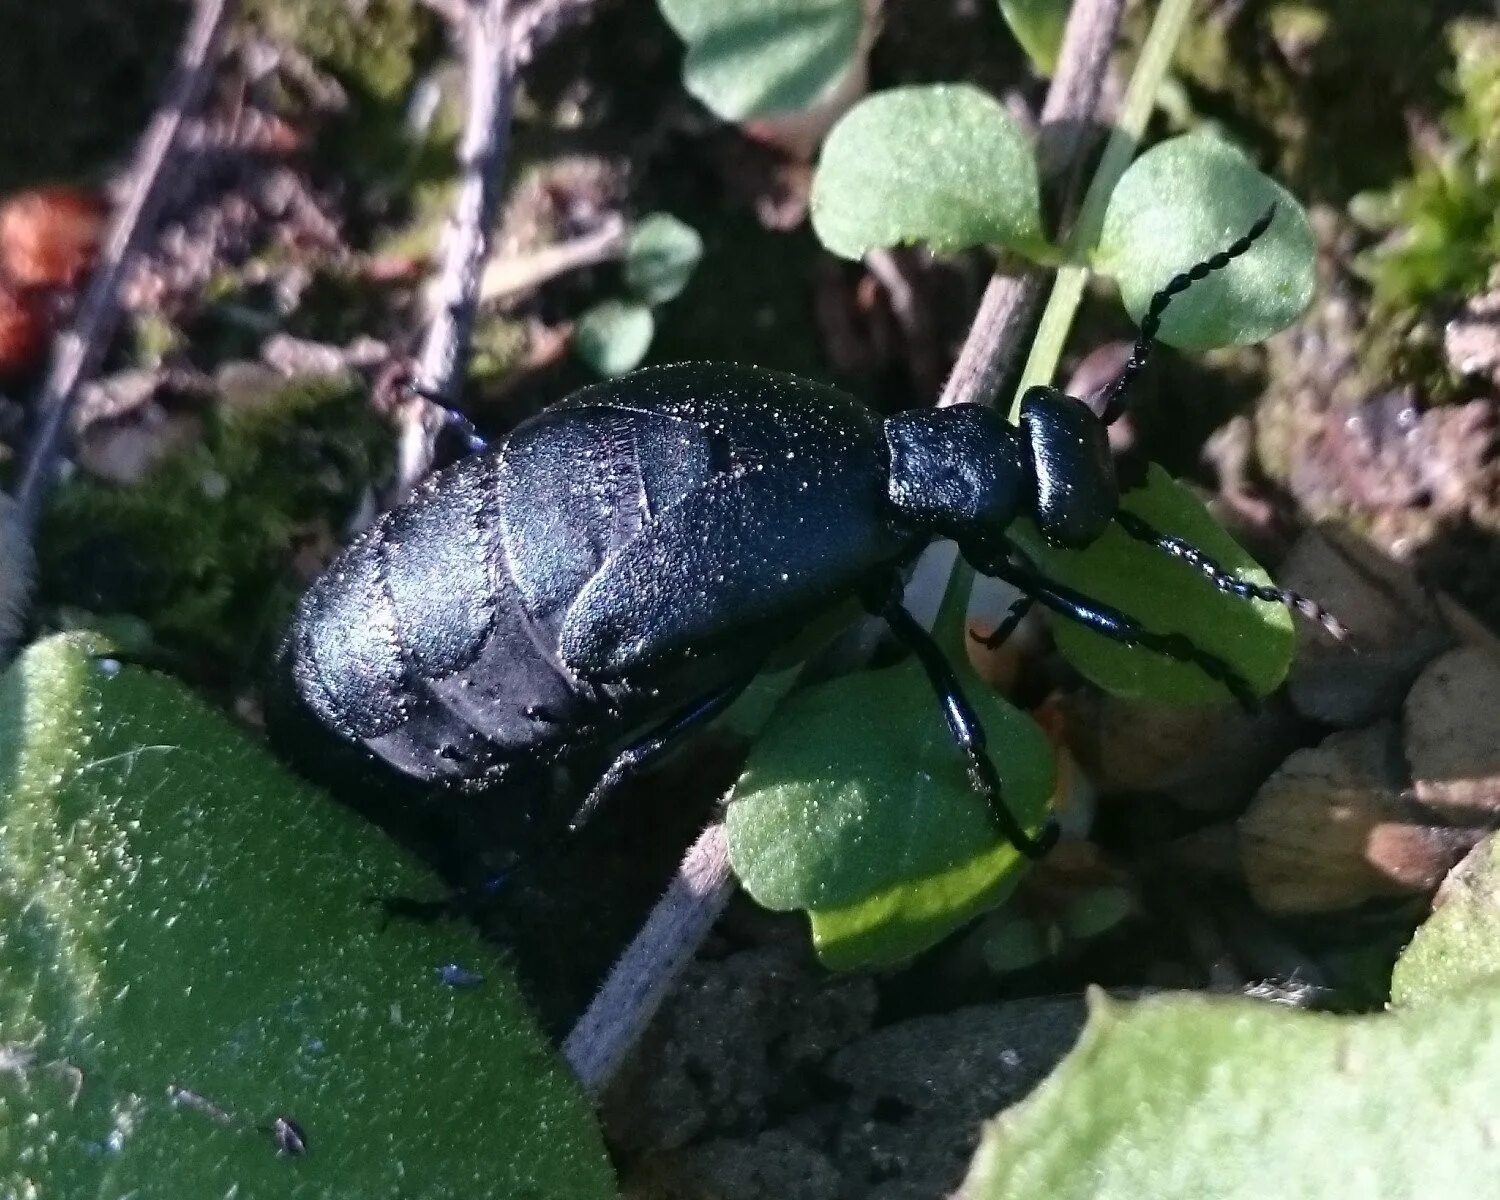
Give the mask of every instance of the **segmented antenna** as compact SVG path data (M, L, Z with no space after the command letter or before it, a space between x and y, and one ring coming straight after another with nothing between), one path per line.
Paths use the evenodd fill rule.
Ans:
M1277 206L1273 202L1243 236L1223 250L1196 264L1186 271L1175 276L1153 296L1139 325L1139 334L1127 363L1107 392L1100 417L1106 425L1113 423L1125 409L1127 389L1147 363L1156 340L1162 317L1171 301L1190 287L1245 253L1268 229L1275 215Z
M1283 605L1319 625L1338 641L1348 641L1351 632L1340 620L1316 602L1296 592L1250 583L1233 576L1197 547L1182 539L1163 533L1135 514L1122 509L1116 513L1116 521L1130 537L1154 546L1199 570L1221 591L1246 599L1256 599Z

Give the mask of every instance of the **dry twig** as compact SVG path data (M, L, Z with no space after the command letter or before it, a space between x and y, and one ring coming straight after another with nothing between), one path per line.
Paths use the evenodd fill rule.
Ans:
M591 232L540 249L530 254L495 258L483 270L480 287L480 300L485 303L500 301L527 293L558 277L623 257L628 243L628 226L623 216L612 212Z
M468 14L459 31L465 43L465 120L459 148L460 181L450 222L443 240L440 269L429 292L431 318L419 353L414 383L417 395L405 414L397 457L397 478L391 502L399 502L431 467L437 435L465 379L485 259L503 184L515 74L530 62L546 42L586 15L593 0L536 0L513 14L507 0L469 0Z
M734 888L722 823L710 826L690 848L671 885L564 1044L565 1055L592 1096L600 1096L726 904ZM1087 144L1085 135L1098 103L1107 59L1117 34L1124 0L1078 0L1070 15L1057 71L1044 102L1043 123L1062 127L1069 136L1060 161L1075 161ZM1032 272L1017 279L997 276L991 282L944 395L944 404L992 398L1007 363L1019 347L1029 319L1047 284L1046 273Z
M139 144L125 201L114 216L105 248L72 327L57 338L47 376L34 404L39 424L29 447L18 492L19 520L27 531L33 530L55 473L79 385L97 371L120 319L120 287L153 230L171 174L166 168L178 153L185 123L201 101L217 59L219 46L236 6L235 0L198 0L161 102Z
M432 464L437 434L445 419L444 406L451 406L465 377L479 297L479 285L502 184L508 141L512 94L513 64L507 24L507 0L478 0L460 32L465 44L465 119L459 147L460 180L451 217L443 239L440 269L430 288L430 319L419 354L414 384L418 397L409 408L399 444L394 502L403 499Z
M629 947L615 965L604 988L571 1031L561 1050L587 1092L600 1096L730 899L734 887L723 824L715 821L695 841L668 888Z

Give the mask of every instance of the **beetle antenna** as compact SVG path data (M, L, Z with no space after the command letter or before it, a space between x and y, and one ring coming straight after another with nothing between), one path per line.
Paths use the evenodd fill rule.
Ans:
M1162 318L1170 302L1196 282L1225 267L1234 259L1243 255L1269 229L1278 206L1273 202L1243 236L1224 249L1175 276L1153 296L1140 323L1138 336L1129 359L1106 393L1100 419L1107 425L1112 424L1125 409L1127 391L1146 364L1155 345Z
M1316 602L1294 591L1254 584L1234 577L1200 549L1183 539L1163 533L1135 514L1121 509L1116 514L1116 521L1130 537L1151 545L1198 569L1221 591L1246 599L1255 599L1281 604L1319 625L1338 641L1345 642L1351 638L1350 631L1338 618Z

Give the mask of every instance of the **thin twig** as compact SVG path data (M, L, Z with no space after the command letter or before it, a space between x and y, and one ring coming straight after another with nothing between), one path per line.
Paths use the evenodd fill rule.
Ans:
M531 291L560 276L623 257L628 241L628 224L620 214L610 214L596 229L574 238L544 247L529 254L492 259L483 270L480 287L480 301L487 304Z
M1041 127L1044 136L1049 136L1049 151L1072 187L1077 175L1077 166L1095 116L1110 54L1117 36L1125 0L1092 0L1075 4L1070 12L1058 65L1042 107ZM986 288L977 313L939 402L941 406L963 403L992 403L1048 290L1050 272L1038 268L1007 275L993 274Z
M563 1051L591 1095L601 1095L721 912L733 889L722 825L711 826L689 850L667 892L605 982L597 997L566 1040ZM1117 31L1124 0L1078 0L1069 19L1057 71L1042 111L1056 122L1069 121L1079 129L1070 151L1075 157L1086 143L1082 133L1094 116L1108 55ZM1024 324L995 322L993 311L982 306L964 346L968 361L963 382L948 384L955 401L993 398L1006 359L1017 350Z
M562 1053L589 1095L600 1096L733 895L734 879L729 866L725 833L721 822L708 826L690 849L679 870L638 934L613 968L603 987L563 1044Z
M445 408L453 405L466 377L472 332L480 300L481 277L503 185L515 77L553 37L586 16L595 0L537 0L514 12L506 0L468 0L468 18L457 28L465 43L465 122L459 150L460 181L451 219L443 240L441 267L429 292L430 319L418 358L414 382L418 394L406 412L397 451L396 481L390 501L399 503L431 467Z
M432 464L437 435L445 416L441 406L451 406L465 378L478 302L480 278L499 201L509 137L513 68L507 21L507 0L478 0L460 33L465 43L466 115L459 147L460 180L449 225L444 233L440 270L430 289L430 318L418 358L414 384L419 397L404 424L398 450L396 501L403 499Z
M105 247L71 328L57 338L47 376L34 404L39 423L29 447L18 492L19 520L26 531L33 531L55 473L79 384L97 371L120 319L119 296L121 285L151 233L171 176L166 167L177 154L185 122L201 101L218 55L218 49L236 6L235 0L199 0L163 95L138 148L125 201L115 213Z

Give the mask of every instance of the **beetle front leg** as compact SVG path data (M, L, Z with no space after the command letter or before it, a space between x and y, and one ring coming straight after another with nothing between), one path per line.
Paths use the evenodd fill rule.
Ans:
M1032 596L1046 607L1114 641L1131 646L1138 646L1179 662L1195 665L1212 679L1222 684L1235 700L1249 712L1259 708L1259 700L1243 677L1222 659L1198 647L1183 633L1158 633L1147 629L1122 611L1048 579L1032 568L1002 559L991 558L987 561L970 559L983 573L1006 581Z
M1042 858L1058 840L1059 829L1055 820L1049 820L1035 839L1025 831L1005 803L1000 778L986 750L985 732L979 718L962 692L953 669L929 632L922 627L900 603L899 592L874 608L888 623L895 637L918 658L941 704L944 715L954 740L965 753L971 785L983 798L1000 832L1023 855L1034 860Z

